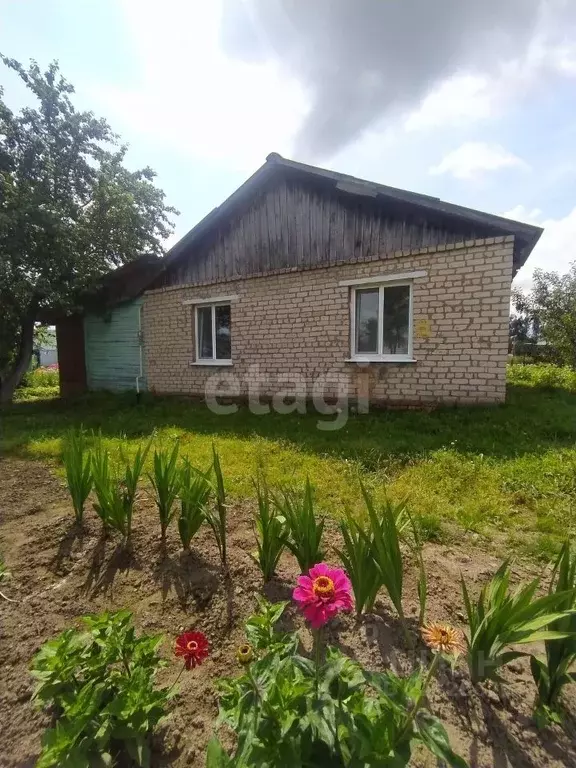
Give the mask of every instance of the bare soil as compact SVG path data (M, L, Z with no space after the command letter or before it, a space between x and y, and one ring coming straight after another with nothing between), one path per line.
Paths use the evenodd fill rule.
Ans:
M139 630L166 635L163 653L171 665L161 673L160 683L170 683L180 671L180 662L172 656L173 638L183 629L197 628L209 636L211 655L201 667L182 676L170 715L155 737L154 766L204 766L206 745L213 732L217 709L213 679L236 674L235 650L243 639L243 623L255 606L255 595L262 590L261 576L249 553L254 549L250 508L243 504L231 507L229 522L230 581L223 578L209 530L201 530L189 555L182 554L175 530L163 549L153 503L142 490L135 512L132 555L123 551L115 538L102 539L100 520L89 510L81 531L74 525L72 508L62 482L47 463L0 458L0 549L13 576L2 588L15 602L0 601L0 768L34 767L40 748L40 737L49 719L32 704L33 683L28 671L31 658L44 642L75 622L81 614L129 607ZM454 748L475 768L554 768L576 766L576 697L573 686L565 700L569 712L565 726L538 731L530 718L535 691L527 661L520 660L505 670L506 684L500 691L490 686L471 687L465 668L441 671L430 689L429 706L445 722ZM464 624L459 581L461 572L469 584L480 586L500 564L493 556L471 545L464 547L426 545L425 558L429 576L429 619ZM338 617L330 628L329 640L370 668L408 671L415 661L405 653L399 628L387 599L382 595L375 615L358 622L353 616ZM281 561L277 579L263 589L271 600L289 599L299 569L288 554ZM411 617L417 614L415 567L407 573L406 608ZM286 622L300 627L305 648L310 648L310 637L295 609L289 606ZM534 575L534 566L522 562L515 567L515 577L520 581ZM438 764L426 754L416 753L412 765L427 768ZM328 532L329 545L338 540L334 525Z

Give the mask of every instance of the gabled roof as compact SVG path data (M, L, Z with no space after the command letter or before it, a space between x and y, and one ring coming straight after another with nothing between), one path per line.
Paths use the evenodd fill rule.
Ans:
M199 242L215 225L220 224L240 206L245 204L257 194L265 183L276 176L289 176L299 178L303 181L314 181L327 187L355 195L371 198L384 205L393 201L428 214L456 221L473 223L490 231L492 235L511 235L515 236L514 273L523 265L543 232L540 227L535 226L443 201L439 198L413 192L361 179L348 175L286 159L277 153L270 153L262 166L219 206L214 209L169 250L164 260L166 268L189 252L190 248Z

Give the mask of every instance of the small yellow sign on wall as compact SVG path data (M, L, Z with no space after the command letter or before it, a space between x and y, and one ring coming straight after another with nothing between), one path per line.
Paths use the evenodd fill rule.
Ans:
M421 339L427 339L431 337L431 332L430 321L427 319L420 319L415 322L415 334L416 338Z

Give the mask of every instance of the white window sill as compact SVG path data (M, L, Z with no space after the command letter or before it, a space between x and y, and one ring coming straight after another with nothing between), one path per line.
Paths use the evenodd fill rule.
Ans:
M228 366L232 366L233 364L232 360L221 360L207 359L205 360L197 360L190 363L191 366L211 366L215 367Z
M344 362L364 365L376 363L378 364L383 363L416 363L417 359L407 356L396 355L398 356L365 357L354 357L346 359Z

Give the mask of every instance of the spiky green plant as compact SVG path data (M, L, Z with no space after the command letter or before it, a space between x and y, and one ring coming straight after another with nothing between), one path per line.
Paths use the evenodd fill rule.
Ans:
M214 445L212 446L213 456L213 463L212 468L215 478L215 508L208 507L206 511L206 520L212 529L217 545L222 565L227 569L227 509L225 488L222 470L218 453Z
M576 662L576 552L572 553L570 542L566 541L556 561L549 588L549 594L563 594L564 597L557 608L570 613L547 626L549 629L566 633L565 637L557 639L549 639L545 641L546 659L542 660L531 656L531 670L538 689L538 694L535 710L535 719L541 726L553 722L562 722L561 695L566 685L576 680L576 673L570 670Z
M280 557L285 547L285 529L286 523L285 519L272 504L269 489L264 479L260 478L254 482L257 496L258 508L255 521L255 528L257 548L257 555L256 560L262 572L264 581L269 581L274 575Z
M465 581L461 577L462 591L469 627L467 659L472 682L476 683L488 679L500 681L499 669L511 661L527 654L520 651L506 650L509 646L551 640L560 640L567 637L567 632L546 628L559 620L571 617L574 613L564 608L568 600L574 599L575 589L548 594L544 597L534 598L540 582L537 578L511 592L509 560L505 560L490 581L481 590L476 602L472 603Z
M406 525L406 501L395 504L387 497L379 512L364 485L360 483L361 490L366 507L370 524L366 530L359 528L359 533L364 539L366 545L371 547L374 562L379 572L381 582L385 587L401 621L406 640L412 646L412 641L408 632L402 601L403 596L404 568L403 556L400 546L400 532Z
M356 611L358 615L364 612L369 613L373 611L375 599L379 590L383 584L381 574L375 560L374 551L374 536L371 529L366 529L347 511L343 520L340 521L340 528L343 540L343 547L335 550L342 562L349 576L354 593Z
M192 466L187 458L180 467L179 478L180 512L178 520L178 529L184 550L189 550L191 541L198 531L206 518L208 502L213 489L210 479L211 469L204 473Z
M134 504L138 482L141 476L146 458L150 447L150 443L145 447L139 446L135 455L130 459L121 451L121 460L124 465L124 474L122 480L118 480L112 471L109 452L103 445L102 440L99 440L92 454L92 467L94 482L94 488L97 500L93 507L103 522L105 530L110 529L116 530L123 535L125 542L129 541L131 535Z
M93 482L91 463L91 455L87 448L85 436L81 429L77 431L73 429L66 434L62 455L69 492L72 500L76 522L81 525L83 518L85 502L92 488Z
M178 495L180 484L180 474L177 466L179 451L179 444L177 441L170 452L166 450L155 451L153 459L153 472L148 476L154 490L155 499L159 514L162 540L165 539L167 529L176 513L175 503Z
M283 488L280 493L273 496L273 502L280 514L286 521L285 545L290 550L297 560L302 573L306 573L312 566L323 561L322 537L325 523L325 518L316 519L314 508L314 499L313 490L309 479L307 476L305 488L303 493L291 488Z

